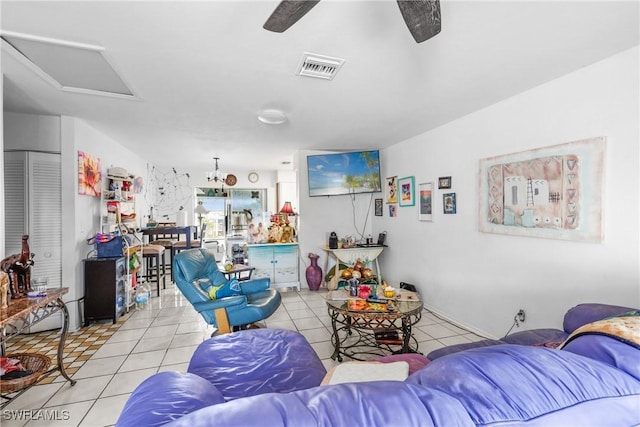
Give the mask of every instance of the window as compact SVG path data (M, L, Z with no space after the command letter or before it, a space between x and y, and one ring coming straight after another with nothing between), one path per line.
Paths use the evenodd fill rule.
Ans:
M266 207L266 189L230 189L225 191L226 197L222 196L223 193L218 189L204 187L196 188L196 203L202 203L208 213L203 216L202 221L207 224L205 239L212 240L224 239L227 234L231 233L231 227L234 225L233 218L234 213L243 213L248 212L247 216L257 223L262 221Z

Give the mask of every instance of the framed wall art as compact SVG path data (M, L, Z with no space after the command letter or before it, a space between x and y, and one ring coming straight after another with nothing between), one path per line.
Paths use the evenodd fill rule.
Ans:
M588 139L480 160L479 215L479 230L483 232L589 242L601 242L603 237L603 199L605 136Z
M388 205L389 211L389 216L392 217L397 217L397 204L390 204Z
M78 194L99 197L101 196L102 188L101 161L100 158L93 156L82 151L78 151Z
M403 207L408 206L415 206L415 190L414 177L412 176L410 177L405 177L398 180L399 196L399 206Z
M439 177L438 182L438 188L441 189L450 189L451 187L451 176L447 176L449 177Z
M379 198L377 198L376 200L375 198L374 212L375 216L383 216L383 199Z
M419 220L424 221L433 221L433 183L422 183L418 185L419 215Z
M443 210L444 214L456 214L457 210L456 193L446 193L444 194L443 195Z
M397 176L387 177L386 180L385 190L386 198L386 203L390 204L398 202L398 195L397 188L398 190Z

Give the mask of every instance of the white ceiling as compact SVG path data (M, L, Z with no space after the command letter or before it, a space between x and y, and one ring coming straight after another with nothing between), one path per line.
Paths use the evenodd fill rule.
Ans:
M209 170L216 155L226 173L236 169L282 169L281 161L291 161L294 150L384 148L639 44L639 1L441 1L442 33L418 45L411 36L394 1L322 1L284 34L272 33L261 28L278 1L95 1L1 1L1 30L105 47L109 59L140 100L127 100L59 91L2 46L5 111L76 116L160 166ZM295 76L304 51L338 57L347 61L332 81ZM267 126L256 119L260 109L279 108L289 117L286 125Z

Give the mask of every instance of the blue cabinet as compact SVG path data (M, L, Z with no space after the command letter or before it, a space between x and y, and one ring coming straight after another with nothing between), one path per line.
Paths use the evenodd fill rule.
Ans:
M295 287L300 291L300 286L298 260L298 253L299 249L297 243L289 244L253 244L248 246L248 253L249 265L255 269L252 276L252 279L267 277L271 280L271 286L275 288L282 288Z

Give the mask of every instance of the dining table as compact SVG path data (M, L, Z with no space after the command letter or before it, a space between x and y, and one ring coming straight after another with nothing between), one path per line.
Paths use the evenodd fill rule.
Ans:
M162 226L141 228L142 235L148 237L148 243L151 244L159 238L166 238L166 236L173 236L179 240L183 234L185 237L186 245L187 249L191 247L191 241L197 239L197 226L193 225L183 226L172 225L168 226Z

